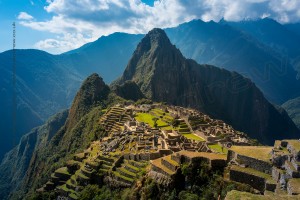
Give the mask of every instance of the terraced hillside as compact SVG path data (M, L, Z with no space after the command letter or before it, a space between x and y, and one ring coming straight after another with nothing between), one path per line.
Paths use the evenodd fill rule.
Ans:
M106 132L105 136L94 141L84 151L76 154L62 166L53 171L50 177L37 192L41 194L53 193L57 196L64 197L74 200L83 198L82 196L93 184L97 187L105 187L112 191L134 192L144 187L157 187L159 191L163 191L167 188L175 188L179 190L190 191L188 186L211 181L218 181L217 190L224 199L227 191L237 189L248 192L265 194L264 198L268 198L275 194L283 196L300 194L298 189L300 175L298 157L300 142L295 140L277 141L273 147L267 146L244 146L245 140L249 140L244 133L236 131L229 125L219 120L215 120L197 111L180 107L165 105L160 103L146 104L131 104L125 103L116 105L101 110L102 114L96 121ZM244 195L244 193L233 192L228 194L229 199L236 195ZM220 178L209 180L217 176ZM286 181L283 187L282 180ZM293 160L287 160L288 156Z
M193 155L187 152L198 152L196 151L214 152L201 136L197 135L197 131L207 128L207 124L200 124L196 128L187 116L195 116L204 118L213 124L218 124L217 122L194 110L190 110L179 107L174 107L157 103L152 104L131 104L123 105L119 104L101 110L102 114L100 118L96 120L106 133L106 136L92 142L87 149L80 153L76 154L61 167L57 169L52 173L50 178L42 187L37 190L41 194L54 191L57 196L67 197L70 199L79 199L80 195L88 185L106 185L112 188L130 188L144 180L146 173L150 177L158 177L158 184L167 185L173 184L177 177L182 164L179 157L185 158L191 161L195 155L203 159L203 153ZM218 153L223 159L226 155L224 152ZM174 154L174 152L182 152L183 149L186 153ZM217 155L215 152L210 155Z

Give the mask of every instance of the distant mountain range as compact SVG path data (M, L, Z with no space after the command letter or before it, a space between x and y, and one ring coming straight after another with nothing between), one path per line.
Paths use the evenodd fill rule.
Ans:
M174 28L166 29L167 34L171 42L177 46L185 57L194 59L200 64L212 64L241 74L251 79L263 93L265 97L273 103L280 105L289 100L300 96L300 85L297 79L298 60L297 56L298 52L297 44L299 40L297 36L299 32L299 24L283 25L269 19L234 23L223 21L218 23L196 20L186 23ZM96 41L60 55L53 55L37 50L17 50L17 90L18 96L17 119L17 134L16 141L32 128L43 123L49 117L62 109L68 108L75 93L83 79L91 73L96 72L102 76L105 81L109 83L121 75L136 46L143 36L121 33L115 33L100 38ZM7 51L0 54L1 87L0 94L0 109L2 120L0 124L0 140L2 146L0 156L12 147L12 115L12 83L11 79L12 57L12 51Z

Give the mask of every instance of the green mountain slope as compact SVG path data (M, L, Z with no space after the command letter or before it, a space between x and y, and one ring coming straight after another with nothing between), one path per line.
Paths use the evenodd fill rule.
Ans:
M299 129L300 127L300 97L294 99L292 99L284 103L282 106L287 112L290 117L298 127Z
M45 124L39 127L33 129L27 134L22 137L19 144L8 153L5 156L1 163L0 168L0 193L1 199L6 199L10 192L19 188L30 165L31 161L36 155L36 151L39 149L46 149L49 142L55 134L64 124L68 116L68 112L67 110L57 114L49 119Z
M75 153L84 150L90 143L98 138L103 137L105 133L100 125L98 121L103 112L102 110L108 105L115 102L123 102L122 98L116 96L97 74L91 74L83 83L74 100L70 109L67 114L68 118L60 125L58 130L51 126L41 127L38 129L45 129L45 132L54 131L48 139L44 140L44 143L40 140L34 142L30 141L26 142L29 146L33 146L28 154L27 158L30 159L23 166L24 169L15 177L18 177L18 185L12 181L10 189L11 189L10 198L15 199L19 199L18 196L24 196L25 192L30 194L35 193L35 189L41 186L50 176L50 172L60 166ZM1 164L0 168L6 168L6 163L11 164L9 166L16 165L15 158L21 159L20 157L13 154L23 145L22 140L18 147L15 148L6 155L7 159ZM4 175L16 173L16 169L12 168L10 172L5 171ZM7 198L7 194L5 191L3 197ZM32 134L34 138L39 132ZM26 153L26 151L24 152L20 151L20 153Z

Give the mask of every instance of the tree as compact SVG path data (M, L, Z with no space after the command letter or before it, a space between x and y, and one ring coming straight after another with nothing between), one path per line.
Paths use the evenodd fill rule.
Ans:
M159 118L156 117L152 118L152 119L154 123L154 127L157 128L158 124L157 123L158 119Z

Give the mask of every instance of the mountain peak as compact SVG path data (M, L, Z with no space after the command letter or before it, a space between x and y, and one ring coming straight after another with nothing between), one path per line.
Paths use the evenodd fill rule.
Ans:
M125 83L126 80L131 80L134 74L139 74L134 81L139 85L139 80L143 75L148 74L153 74L156 69L160 69L168 67L169 68L173 66L172 63L176 62L183 57L179 50L173 45L171 43L169 39L164 30L157 28L155 28L150 31L145 36L138 45L124 72L122 77L119 83ZM163 63L169 63L169 65L163 65Z
M164 30L163 30L159 28L156 28L152 29L152 30L148 32L147 36L151 39L151 42L159 42L157 43L164 42L169 42L171 45L171 43Z
M157 28L155 28L150 31L146 35L139 44L136 52L143 53L148 51L151 50L153 51L159 47L170 48L168 47L173 46L171 43L164 30Z
M105 100L110 91L109 87L105 84L103 80L98 74L94 73L88 77L83 83L81 87L76 95L71 107L69 114L69 119L68 123L69 127L72 127L72 125L79 121L81 117L82 117L94 106L98 105L101 101Z

